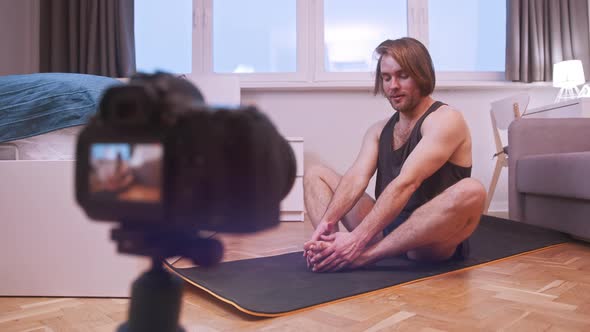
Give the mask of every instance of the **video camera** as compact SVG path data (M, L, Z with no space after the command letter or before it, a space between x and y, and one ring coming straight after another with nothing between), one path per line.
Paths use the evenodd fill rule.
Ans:
M181 280L172 276L163 269L164 258L183 255L201 266L213 265L221 260L223 249L219 240L202 237L202 230L226 232L255 232L278 224L280 203L292 188L296 172L295 157L288 143L278 132L268 118L254 107L225 108L206 106L199 90L188 81L168 74L160 73L152 75L136 75L129 84L109 88L102 97L97 114L79 135L76 151L76 200L91 219L119 222L111 234L120 252L152 257L152 267L134 282L128 320L117 329L121 332L149 331L168 332L185 331L178 324L183 284Z
M183 255L209 261L200 251L191 237L198 230L228 232L252 232L278 225L280 201L289 193L294 181L296 168L294 155L287 141L281 136L268 118L253 106L233 108L207 106L197 88L186 80L168 74L138 75L128 84L109 88L103 96L97 114L79 136L76 154L76 197L79 204L91 219L120 222L120 229L113 232L113 237L119 244L119 251L134 254L165 257Z

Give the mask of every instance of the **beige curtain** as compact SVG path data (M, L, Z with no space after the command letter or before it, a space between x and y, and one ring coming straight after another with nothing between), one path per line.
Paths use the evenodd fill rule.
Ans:
M42 72L62 72L90 74L114 77L127 77L136 72L135 57L134 20L134 0L40 0L41 5L40 12L40 68Z
M507 0L506 79L512 81L527 82L552 80L552 67L554 63L565 60L577 59L582 61L586 79L590 79L590 46L588 8L588 0Z

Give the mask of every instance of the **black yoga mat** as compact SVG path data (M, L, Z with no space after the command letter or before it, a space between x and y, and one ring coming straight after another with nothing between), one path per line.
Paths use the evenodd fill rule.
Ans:
M436 264L419 264L404 258L393 258L381 261L376 266L366 269L333 273L315 273L308 270L301 251L276 256L228 262L206 269L198 267L186 268L178 268L170 267L173 272L190 283L208 292L223 301L231 304L240 310L249 314L259 316L277 316L376 290L406 283L462 269L565 242L570 241L568 236L558 232L494 217L484 216L479 226L470 239L470 258L464 261L454 261Z

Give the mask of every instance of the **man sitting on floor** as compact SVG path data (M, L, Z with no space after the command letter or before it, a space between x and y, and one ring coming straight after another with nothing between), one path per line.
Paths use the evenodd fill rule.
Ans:
M324 166L316 166L307 171L304 180L305 207L315 230L310 241L304 245L308 266L315 272L328 272L365 266L384 258L404 254L410 259L418 261L440 261L464 257L468 248L466 240L476 229L483 211L486 193L480 182L470 178L472 161L472 144L469 130L461 113L431 97L435 84L435 73L430 55L424 45L412 38L383 41L376 49L379 59L376 70L374 94L382 93L396 111L391 118L376 123L367 130L356 160L343 176ZM365 191L375 170L377 178L374 201ZM340 220L349 232L338 232L337 224Z

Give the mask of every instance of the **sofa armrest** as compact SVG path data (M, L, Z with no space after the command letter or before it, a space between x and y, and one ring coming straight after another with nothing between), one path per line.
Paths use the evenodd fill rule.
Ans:
M554 118L550 119L520 118L512 123L508 129L509 157L509 215L511 220L523 220L522 210L523 198L518 192L516 186L516 164L519 159L525 156L530 155L554 153L577 152L590 151L590 118Z

